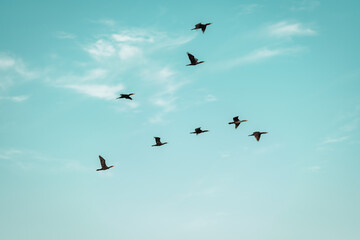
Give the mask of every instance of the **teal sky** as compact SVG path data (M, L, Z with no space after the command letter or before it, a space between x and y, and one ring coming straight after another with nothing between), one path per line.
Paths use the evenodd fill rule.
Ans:
M360 128L360 28L359 1L311 0L215 1L75 1L13 1L0 1L0 192L0 239L13 240L35 239L40 240L50 239L197 240L239 240L360 240ZM206 63L189 68L186 52L190 52ZM99 173L99 154L116 167ZM200 31L189 31L198 22L212 22L203 35ZM249 120L237 129L227 123L235 116ZM151 148L155 135L170 143L160 148ZM257 130L270 132L258 142L248 135ZM119 94L134 92L134 101L114 100ZM196 128L210 129L209 133L197 136L188 134Z

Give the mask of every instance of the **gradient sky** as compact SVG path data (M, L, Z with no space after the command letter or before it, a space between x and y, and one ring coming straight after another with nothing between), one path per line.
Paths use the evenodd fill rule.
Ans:
M13 0L0 2L0 237L7 240L45 239L200 240L239 240L360 240L360 140L360 46L360 1L311 0L233 1L64 1L23 1ZM189 68L186 52L190 52L206 63ZM99 154L116 167L99 173ZM190 30L197 22L213 22L204 33ZM155 135L170 143L160 148L151 148ZM248 121L236 129L227 123L237 116ZM134 101L116 100L117 94L135 92ZM258 142L248 135L257 130L270 132ZM188 134L196 128L210 129L209 133L197 136Z

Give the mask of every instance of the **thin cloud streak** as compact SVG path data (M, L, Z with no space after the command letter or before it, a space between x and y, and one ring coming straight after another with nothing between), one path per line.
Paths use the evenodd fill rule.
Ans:
M324 144L338 143L342 142L348 139L348 136L342 136L344 137L334 138L328 138L321 143Z
M95 84L85 84L81 85L66 85L63 87L67 88L75 90L75 91L89 96L92 97L108 100L115 100L118 95L118 92L124 89L123 85L122 84L114 85L114 86Z
M76 35L69 33L61 31L57 31L59 32L56 32L55 37L61 39L75 39L76 37Z
M295 54L304 50L304 47L293 47L291 48L280 48L274 49L262 48L254 51L244 56L234 59L228 61L220 66L221 68L226 69L247 64L259 62L268 59L272 58L276 56L285 55L291 55Z
M269 36L276 37L282 37L303 36L308 36L315 35L316 31L310 28L304 27L302 23L290 23L286 21L283 21L278 23L268 26L266 31Z
M5 97L0 96L0 100L9 100L15 102L22 102L28 100L29 96L23 95L19 96Z

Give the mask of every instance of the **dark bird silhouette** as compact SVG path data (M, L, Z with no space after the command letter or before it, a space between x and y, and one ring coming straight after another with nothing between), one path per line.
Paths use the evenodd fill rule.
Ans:
M205 132L209 132L209 130L201 130L200 126L199 128L196 128L195 131L190 133L191 134L196 134L197 135Z
M266 134L269 132L263 132L255 131L257 132L252 132L254 133L248 136L254 136L255 137L257 141L259 141L262 134Z
M131 94L120 94L120 95L117 99L125 98L126 99L133 100L130 96L132 95L136 95L133 93L129 93Z
M201 24L203 23L199 23L194 26L196 27L190 30L194 30L201 29L204 34L205 31L207 26L212 24L213 23Z
M99 155L99 157L101 165L102 168L95 170L97 171L106 170L115 166L112 165L108 167L109 166L107 166L104 158Z
M237 116L233 118L233 122L229 122L228 124L235 124L235 129L237 129L239 125L243 122L247 122L247 120L239 120L238 116Z
M157 146L161 146L166 144L169 142L164 142L163 144L160 140L160 137L154 137L155 139L156 144L154 145L152 145L152 147Z
M199 63L197 58L196 58L191 54L187 52L187 54L191 63L186 65L186 66L197 65L203 63L204 63L204 61L200 61Z

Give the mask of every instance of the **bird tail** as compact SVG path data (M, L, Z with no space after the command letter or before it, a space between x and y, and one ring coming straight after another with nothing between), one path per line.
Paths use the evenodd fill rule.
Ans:
M234 122L230 122L227 124L234 124Z

